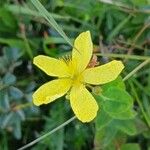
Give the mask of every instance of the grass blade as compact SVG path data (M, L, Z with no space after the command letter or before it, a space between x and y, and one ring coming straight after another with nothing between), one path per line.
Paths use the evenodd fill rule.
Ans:
M131 18L132 17L130 14L129 16L120 22L116 27L115 29L114 27L114 29L110 34L108 37L107 41L112 41L112 40L119 32L124 26Z
M71 47L73 47L72 42L70 40L59 25L57 23L53 17L44 7L38 0L31 0L32 3L35 7L41 14L48 22L54 29L55 27L55 29L65 40Z

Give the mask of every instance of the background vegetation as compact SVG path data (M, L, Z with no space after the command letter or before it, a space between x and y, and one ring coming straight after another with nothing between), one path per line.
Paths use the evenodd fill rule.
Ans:
M33 57L39 54L43 54L55 57L59 57L71 51L71 47L59 34L64 34L60 29L64 31L71 41L82 31L90 30L92 35L93 42L95 45L94 51L99 57L100 63L105 63L113 59L122 59L126 67L123 73L124 80L126 85L126 89L132 97L134 101L134 109L137 115L132 120L118 120L113 121L101 112L102 117L96 125L93 122L88 124L83 124L77 120L75 120L65 127L32 147L32 150L42 150L46 149L51 150L97 150L101 149L106 150L150 150L150 69L149 65L150 59L150 0L126 0L122 1L116 0L114 2L110 0L42 0L40 1L49 12L49 13L55 20L49 17L51 23L44 19L44 12L36 9L31 1L17 0L1 0L0 3L0 150L10 150L17 149L64 122L74 115L64 97L53 103L39 107L32 105L32 93L42 84L51 79L35 67L32 63ZM55 21L58 23L60 28L56 26Z

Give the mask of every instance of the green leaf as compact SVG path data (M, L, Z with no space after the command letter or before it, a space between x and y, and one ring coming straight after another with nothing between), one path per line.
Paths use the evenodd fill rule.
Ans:
M9 45L10 47L14 47L18 48L22 50L22 53L25 52L23 50L25 50L25 45L24 41L16 38L17 39L5 38L0 38L0 43Z
M96 130L94 142L97 148L102 149L104 149L104 147L108 146L112 141L115 137L117 133L117 129L110 125L106 126L108 127L101 129L103 130Z
M141 7L140 6L148 5L147 4L147 0L132 0L130 1L134 4L133 5Z
M138 132L137 131L134 120L113 120L111 123L111 125L117 129L118 129L125 133L129 135L134 135Z
M17 23L16 22L15 17L13 17L13 16L9 11L4 8L0 8L0 17L6 26L10 28L16 28L17 27Z
M125 91L118 88L112 87L111 86L108 90L104 91L103 91L101 96L103 100L103 103L102 103L104 110L112 116L114 116L119 113L121 113L126 111L130 108L132 107L133 103L131 96Z
M4 77L3 80L4 84L9 85L14 84L16 81L16 76L15 76L12 74L8 72Z
M124 120L132 119L137 115L136 111L135 111L131 108L130 107L127 111L121 113L115 114L113 114L109 113L109 115L115 119Z
M21 90L15 87L11 86L9 89L9 92L12 98L17 99L18 99L22 98L24 94L23 93Z
M130 143L122 145L121 150L140 150L140 148L139 144L133 143Z
M102 129L108 125L113 119L101 108L98 112L97 116L95 122L96 120L95 124L96 122L96 130L98 131Z
M4 54L10 62L15 61L22 56L22 51L20 49L16 48L5 48L4 50Z
M12 32L16 31L18 26L17 23L16 18L11 14L12 13L7 10L8 9L3 8L0 8L0 18L2 26L3 24L3 29L5 30L1 30L7 32ZM1 25L0 26L0 31L1 29Z
M21 131L21 121L19 119L15 119L15 121L13 133L16 139L19 139L17 140L21 139L22 136Z
M0 90L0 110L3 111L9 110L10 108L9 98L8 93L6 89L2 89L4 90Z
M120 89L124 89L125 91L125 85L123 80L121 76L118 77L118 78L108 83L103 85L102 87L102 91L103 89L105 91L111 87L115 87Z
M2 120L0 124L2 126L0 126L3 130L3 128L7 128L6 127L11 121L13 117L13 113L9 112L11 113L5 114L2 116Z

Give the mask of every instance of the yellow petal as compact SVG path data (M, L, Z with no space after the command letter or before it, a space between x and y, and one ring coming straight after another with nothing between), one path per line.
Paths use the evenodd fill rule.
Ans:
M83 73L84 81L85 82L87 83L96 85L101 84L107 83L116 79L123 69L124 67L123 63L120 61L114 60L106 64L93 68L86 69Z
M42 55L38 55L40 56L36 56L33 61L34 64L47 74L51 76L64 77L70 76L69 75L69 70L67 65L64 61L57 59Z
M82 72L87 66L91 58L92 54L93 46L90 33L91 32L87 31L82 33L75 39L74 46L76 48L73 48L72 57L72 61L75 62L77 71L80 72Z
M71 86L71 80L69 79L58 79L51 81L47 83L46 83L36 90L34 94L33 95L33 103L38 106L42 104L46 104L51 102L67 93L68 89L69 90Z
M85 87L81 85L80 87L74 87L71 89L70 96L70 100L71 106L75 114L80 121L85 122L89 122L93 120L96 116L97 115L98 107L97 103L94 98Z

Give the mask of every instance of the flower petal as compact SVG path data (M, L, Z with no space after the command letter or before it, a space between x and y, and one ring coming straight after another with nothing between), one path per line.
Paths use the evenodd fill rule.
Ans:
M33 63L47 74L51 76L64 77L70 76L69 75L69 70L67 65L64 61L57 59L42 55L38 55L40 56L36 56L33 61Z
M38 106L42 104L46 104L51 102L67 93L68 89L69 90L71 86L71 80L69 79L58 79L51 81L47 83L46 83L36 90L34 94L33 95L33 103Z
M89 122L93 120L96 116L97 115L98 107L97 103L94 98L89 92L82 84L80 87L74 87L71 89L70 96L70 100L71 106L75 114L80 121L85 122Z
M123 69L124 67L123 63L120 61L114 60L110 62L101 66L100 66L93 68L86 69L83 73L84 81L85 82L87 83L96 85L101 84L107 83L116 79Z
M82 72L87 66L91 58L92 54L93 46L90 33L91 32L87 31L82 33L75 39L74 46L76 48L73 48L72 57L72 61L75 62L77 71L80 72Z

